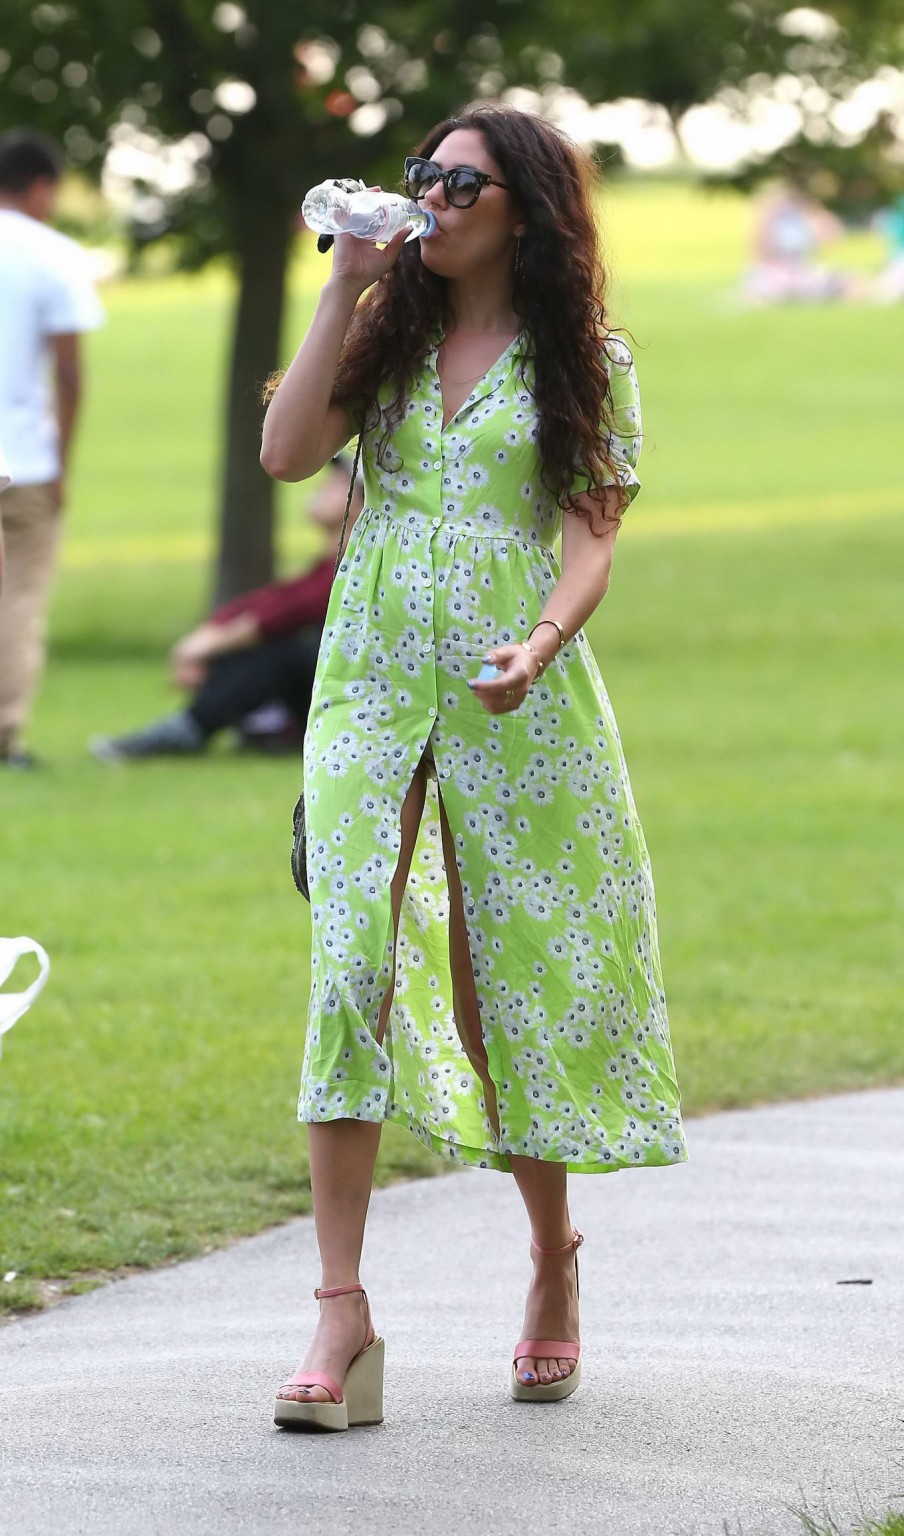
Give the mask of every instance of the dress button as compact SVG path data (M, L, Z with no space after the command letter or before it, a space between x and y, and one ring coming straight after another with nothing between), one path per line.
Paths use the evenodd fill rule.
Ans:
M434 461L434 470L439 471L442 467L441 461Z
M432 520L432 525L435 527L441 527L441 518L435 516Z
M436 708L431 706L428 710L428 714L431 718L435 717L436 713Z
M422 650L423 654L429 654L432 649L433 642L427 642L423 645Z

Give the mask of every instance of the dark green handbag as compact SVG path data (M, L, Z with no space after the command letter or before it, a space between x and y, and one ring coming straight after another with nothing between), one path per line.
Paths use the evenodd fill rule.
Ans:
M310 902L310 897L307 873L306 842L306 822L303 789L293 810L293 840L291 856L291 869L296 889ZM333 575L334 580L340 564L353 494L359 467L362 443L359 435L350 481L344 519L338 543L336 562Z

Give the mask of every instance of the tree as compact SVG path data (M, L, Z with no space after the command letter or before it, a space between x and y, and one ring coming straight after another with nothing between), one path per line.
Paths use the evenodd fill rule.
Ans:
M216 595L222 598L268 577L272 563L273 484L259 468L260 386L278 364L287 265L298 205L306 188L330 175L379 176L407 144L447 109L491 86L486 71L501 55L497 17L515 49L540 10L539 0L461 0L382 7L380 28L367 23L354 0L336 6L313 0L300 18L297 0L249 0L243 5L202 0L45 0L25 6L6 0L0 72L4 75L0 125L30 123L60 135L72 159L96 174L110 145L178 147L190 174L165 186L138 183L135 236L140 241L165 232L179 240L185 263L196 266L224 251L235 260L239 281L227 397ZM541 58L526 64L525 79L543 81Z
M199 266L216 253L231 255L239 280L226 407L216 595L221 598L268 578L272 565L273 485L259 467L260 385L278 364L287 265L299 202L306 188L328 176L353 174L391 185L403 156L430 125L469 98L499 95L516 83L544 92L565 81L592 101L634 95L664 104L675 119L691 104L785 69L788 38L780 29L786 6L774 0L683 0L562 0L553 8L538 0L386 0L375 26L357 0L309 0L303 9L293 0L1 0L0 127L29 123L61 136L72 159L96 175L111 145L147 151L168 174L136 175L134 238L139 243L164 235L178 242L184 264ZM839 18L846 67L855 74L893 50L894 0L834 0L823 8Z

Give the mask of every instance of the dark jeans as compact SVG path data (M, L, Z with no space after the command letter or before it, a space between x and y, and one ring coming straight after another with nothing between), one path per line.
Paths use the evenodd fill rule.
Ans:
M302 732L306 725L321 634L320 627L310 626L289 637L265 642L247 650L230 653L211 664L205 680L187 711L207 737L224 728L238 725L247 714L269 703L283 703L297 721Z

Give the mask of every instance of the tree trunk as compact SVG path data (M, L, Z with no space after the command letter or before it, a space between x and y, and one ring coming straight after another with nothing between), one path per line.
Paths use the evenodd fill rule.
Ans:
M228 387L219 524L220 538L216 569L214 599L217 604L272 579L274 564L274 482L259 466L262 416L261 387L278 365L288 258L294 224L292 208L251 194L236 209L237 248L240 279Z

